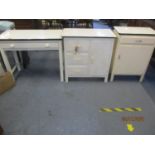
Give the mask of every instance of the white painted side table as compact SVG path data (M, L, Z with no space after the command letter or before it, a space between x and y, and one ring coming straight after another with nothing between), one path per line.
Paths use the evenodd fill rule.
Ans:
M21 69L20 64L18 59L17 54L15 51L27 50L30 51L36 50L40 50L44 51L44 50L48 51L57 50L59 51L59 56L60 74L60 80L63 81L64 81L63 69L63 59L62 40L62 30L8 30L0 35L0 51L7 70L13 73L16 68L17 68L19 72ZM14 57L16 64L12 69L11 66L9 62L6 54L6 50L8 50L13 51Z

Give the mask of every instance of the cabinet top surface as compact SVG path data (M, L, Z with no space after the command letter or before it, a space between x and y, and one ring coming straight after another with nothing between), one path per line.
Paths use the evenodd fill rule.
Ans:
M39 40L46 39L61 39L62 37L61 38L62 34L62 30L10 30L3 32L0 36L0 40L19 40L17 39L22 40L36 40L34 39L38 40L41 39Z
M120 34L125 34L129 35L127 34L132 35L155 35L155 30L151 29L153 28L147 27L129 27L125 26L127 27L121 26L115 26L114 29Z
M112 36L112 38L116 37L114 33L113 34L112 30L108 29L87 29L89 28L85 29L75 28L74 29L72 28L67 28L63 30L62 36L65 37L97 37L102 38L107 37L111 38Z

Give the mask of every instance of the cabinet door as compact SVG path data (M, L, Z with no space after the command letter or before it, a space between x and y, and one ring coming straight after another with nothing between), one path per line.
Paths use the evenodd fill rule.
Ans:
M90 42L89 38L64 38L64 45L65 63L65 74L70 77L89 77L89 56Z
M89 38L65 38L64 41L65 52L70 53L77 54L88 53L88 51L90 44Z
M112 38L95 38L91 40L90 51L90 64L89 68L90 72L90 76L102 77L103 76L108 75L109 70L111 61L111 59L113 48L114 39Z
M145 71L147 67L151 57L153 50L153 46L145 45L134 45L130 44L132 45L120 45L118 49L117 48L116 59L115 57L116 61L114 68L115 68L115 74L120 74L129 75L131 74L136 75L143 74Z

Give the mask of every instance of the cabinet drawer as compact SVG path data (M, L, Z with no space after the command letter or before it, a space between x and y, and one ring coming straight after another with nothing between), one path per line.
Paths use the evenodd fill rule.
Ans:
M26 50L31 49L31 50L34 49L54 49L52 50L56 49L54 50L58 49L59 45L58 42L50 42L46 41L48 42L5 42L0 44L0 48L1 47L5 49L9 49L11 50L16 49L20 50L20 49L24 50L22 49L28 49Z
M86 53L81 54L77 54L67 53L66 56L66 64L69 65L87 65L89 62L88 58L88 54Z
M155 37L151 37L137 36L121 36L120 39L120 43L125 44L143 44L154 45L155 43Z
M76 66L72 65L68 65L70 66L67 66L67 70L68 76L73 77L83 77L88 76L88 66L86 65L80 65Z
M75 53L87 53L90 45L90 41L89 38L65 38L64 40L65 50L66 52Z

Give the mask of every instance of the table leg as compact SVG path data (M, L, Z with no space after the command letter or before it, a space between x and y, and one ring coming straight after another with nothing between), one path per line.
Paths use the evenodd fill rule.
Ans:
M107 83L108 81L108 76L105 76L104 82Z
M8 72L9 71L12 75L13 74L12 71L11 66L9 62L8 58L5 51L2 49L0 49L0 50L2 57L3 60L6 68Z
M139 82L142 82L144 79L145 74L141 75Z
M114 75L112 73L111 76L110 80L112 83L114 79Z
M65 82L68 83L68 76L65 76Z
M21 68L20 63L18 58L17 53L16 51L13 51L13 54L15 61L18 71L21 71Z
M63 67L63 55L62 51L63 53L62 47L62 43L60 40L59 45L59 61L60 75L60 81L63 82L64 80Z

